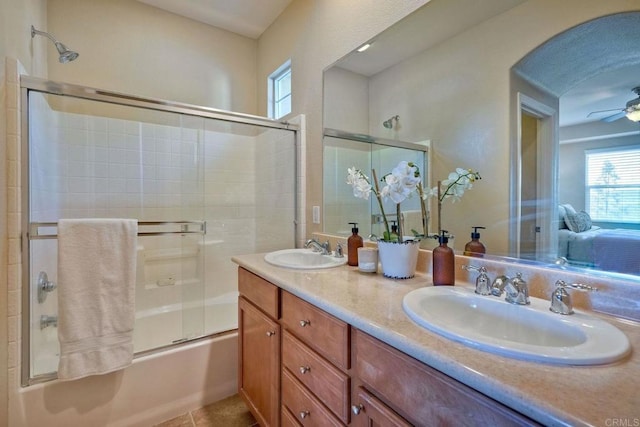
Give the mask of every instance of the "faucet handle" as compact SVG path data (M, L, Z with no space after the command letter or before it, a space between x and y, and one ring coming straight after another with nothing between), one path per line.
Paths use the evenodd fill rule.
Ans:
M475 293L482 295L491 295L490 281L488 276L486 273L487 271L485 267L479 267L467 265L462 265L462 269L469 271L478 271L479 275L476 280L476 284Z
M598 291L598 288L578 283L569 284L562 280L557 280L555 284L556 287L551 296L551 302L550 311L564 315L569 315L574 313L570 294L565 290L568 288L583 291Z
M343 258L344 256L343 251L343 247L341 243L339 241L336 245L336 248L334 256L337 258Z

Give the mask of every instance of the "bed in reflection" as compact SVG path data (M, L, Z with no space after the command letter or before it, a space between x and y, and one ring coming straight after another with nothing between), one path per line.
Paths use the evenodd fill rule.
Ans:
M640 230L624 229L607 229L592 225L591 220L586 212L577 212L569 205L560 205L560 228L558 232L559 239L558 256L565 257L571 265L628 274L640 275Z

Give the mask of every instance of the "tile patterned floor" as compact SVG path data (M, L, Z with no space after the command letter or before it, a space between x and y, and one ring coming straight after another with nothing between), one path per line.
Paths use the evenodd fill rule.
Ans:
M237 394L209 405L156 425L155 427L258 427L258 424L247 408L245 404Z

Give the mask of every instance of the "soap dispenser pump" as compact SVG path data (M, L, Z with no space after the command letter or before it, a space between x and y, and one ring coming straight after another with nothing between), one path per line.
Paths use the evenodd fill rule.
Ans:
M352 229L352 235L348 238L347 243L347 247L348 257L347 264L350 266L358 266L358 248L362 247L364 246L362 237L358 235L357 223L348 223L353 226Z
M453 286L455 282L455 273L454 269L455 265L455 259L453 249L448 246L448 231L442 230L439 239L439 246L435 248L432 253L432 274L433 284L436 286L440 286L444 285Z
M477 229L485 229L485 227L477 226L473 226L472 229L474 230L471 234L471 240L465 245L464 254L465 256L482 257L486 253L486 249L484 245L479 241L480 235Z

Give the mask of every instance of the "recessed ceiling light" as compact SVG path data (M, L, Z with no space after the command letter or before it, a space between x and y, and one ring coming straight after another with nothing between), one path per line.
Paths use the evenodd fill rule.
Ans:
M357 52L361 53L365 51L371 47L371 45L370 43L366 43L357 49Z

